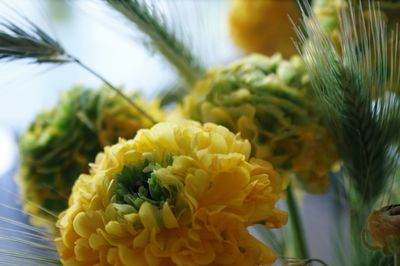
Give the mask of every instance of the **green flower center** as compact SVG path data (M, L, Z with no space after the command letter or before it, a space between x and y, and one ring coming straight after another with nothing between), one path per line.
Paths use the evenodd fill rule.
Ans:
M115 192L116 198L116 203L123 204L127 204L133 207L138 211L141 205L146 201L154 205L159 206L172 197L170 190L160 186L158 179L154 171L162 167L158 164L152 165L148 162L146 162L142 165L138 166L125 166L119 174L116 174L116 188ZM151 170L144 170L146 169L153 169Z

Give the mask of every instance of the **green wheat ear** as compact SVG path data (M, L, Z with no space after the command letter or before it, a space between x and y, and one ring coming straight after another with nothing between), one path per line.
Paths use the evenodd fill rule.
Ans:
M314 91L324 108L325 114L337 139L337 146L343 160L344 169L359 197L368 204L372 204L383 191L388 180L396 170L396 162L399 157L398 148L393 146L393 141L397 138L396 127L400 121L400 101L395 92L400 79L400 71L393 66L399 65L399 31L388 32L386 24L373 3L368 2L369 6L368 18L362 12L362 8L349 5L349 11L343 9L340 13L340 43L339 47L324 33L309 5L303 12L303 30L298 28L299 41L298 48L306 64ZM311 14L308 18L305 13Z
M31 225L24 221L20 221L9 218L15 214L29 216L29 214L19 209L11 207L0 202L0 208L8 213L8 215L0 215L0 265L62 265L57 253L54 243L55 235L45 229ZM11 193L11 197L18 197L15 194L7 191L3 191L1 192ZM39 216L35 218L42 219Z
M381 265L379 261L392 261L393 257L385 257L380 253L366 250L360 238L366 225L368 215L381 198L386 195L388 186L398 167L399 157L398 126L400 122L400 100L396 92L400 83L399 54L399 30L389 31L380 13L373 2L367 1L368 11L364 13L362 6L353 6L348 1L348 8L340 10L339 23L340 21L339 42L335 42L325 34L309 5L303 11L303 25L297 29L299 37L298 48L306 64L312 86L324 109L325 116L337 140L337 147L342 159L344 181L348 207L350 208L351 237L351 258L344 259L352 265ZM340 228L339 220L335 223Z
M44 31L27 19L27 28L23 29L10 21L0 23L0 61L10 61L24 59L30 60L36 63L49 63L60 64L72 62L72 58L69 57L63 47L54 39Z

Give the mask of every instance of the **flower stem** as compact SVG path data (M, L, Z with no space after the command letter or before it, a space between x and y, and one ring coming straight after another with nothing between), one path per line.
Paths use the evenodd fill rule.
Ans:
M394 266L400 266L400 253L398 253L394 255Z
M305 259L309 258L309 252L308 254L307 244L305 239L304 232L301 220L298 209L298 206L294 195L291 186L289 185L286 190L287 196L287 205L289 214L289 218L293 233L294 237L296 255L301 259Z

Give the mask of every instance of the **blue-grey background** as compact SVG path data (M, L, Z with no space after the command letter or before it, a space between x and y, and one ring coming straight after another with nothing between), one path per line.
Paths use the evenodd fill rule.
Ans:
M60 0L0 0L0 20L7 19L17 23L24 23L20 16L25 16L48 31L61 42L67 50L100 73L114 85L122 85L127 90L139 90L150 100L157 92L174 81L177 75L160 56L146 49L144 36L130 24L108 9L101 1L87 0L64 1ZM96 87L102 85L99 80L75 65L56 66L14 63L0 63L0 204L6 204L13 207L18 207L18 199L16 187L13 179L17 170L17 158L16 141L19 135L27 126L39 110L53 106L56 102L60 92L78 84ZM157 9L161 10L173 27L189 40L196 55L200 57L207 66L225 63L240 56L241 52L230 40L227 22L230 0L214 0L182 0L166 1L154 1ZM332 222L333 218L331 210L330 195L317 196L299 195L303 200L302 208L305 230L311 250L312 257L320 258L328 262L333 262L331 234L338 225ZM16 211L0 206L0 216L26 221L23 215ZM7 225L0 223L0 231ZM0 242L0 249L5 247Z

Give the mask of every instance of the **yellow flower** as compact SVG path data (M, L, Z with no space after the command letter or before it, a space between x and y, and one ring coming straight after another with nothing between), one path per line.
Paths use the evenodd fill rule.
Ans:
M299 174L301 182L309 192L325 192L328 188L328 181L327 174L337 162L337 156L333 139L323 124L322 113L318 108L317 101L311 90L303 63L298 56L294 56L288 61L282 60L280 55L269 57L258 55L252 55L224 67L211 69L205 79L197 83L191 93L175 111L175 115L193 119L204 123L211 122L225 126L234 132L240 133L242 137L249 140L252 146L252 155L269 161L283 174L294 172Z
M140 130L133 140L122 140L116 145L105 148L104 153L98 155L93 165L91 175L81 175L75 184L69 202L69 208L60 215L57 225L60 230L60 237L55 240L62 262L67 265L234 265L269 265L276 259L271 250L252 237L246 230L247 226L264 221L268 227L278 227L287 222L287 214L274 207L282 192L282 186L280 176L269 163L256 159L249 159L251 148L249 143L221 126L210 124L201 125L195 122L183 121L179 123L160 123L148 130Z
M270 55L277 52L281 53L287 57L297 52L292 40L296 35L292 24L289 19L289 15L296 22L299 18L299 10L296 1L258 0L234 0L230 14L229 20L230 32L233 39L238 46L247 52L251 53L255 52Z
M96 155L103 147L117 142L119 137L132 138L140 128L147 128L152 126L151 122L138 112L123 99L107 88L103 88L99 90L93 90L77 87L64 93L56 107L49 111L43 112L38 115L21 138L19 144L21 156L21 169L18 177L25 206L25 210L32 215L32 223L39 225L53 225L55 218L48 213L58 214L67 207L67 200L73 185L79 174L89 170L89 162L93 161ZM135 97L135 101L157 119L161 119L162 115L156 102L150 105Z
M368 218L368 231L372 239L373 243L372 248L381 250L384 253L390 255L399 254L400 250L400 205L391 205L378 210L371 213Z

